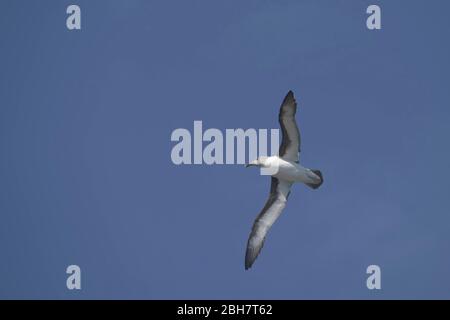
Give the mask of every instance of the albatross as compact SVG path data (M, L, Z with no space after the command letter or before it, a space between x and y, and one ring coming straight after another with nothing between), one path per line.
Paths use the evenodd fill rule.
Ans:
M279 121L282 132L282 141L277 156L265 157L259 157L255 160L247 164L246 167L254 166L264 168L271 176L271 184L269 197L266 202L262 210L255 220L248 240L245 259L245 270L249 269L253 264L262 249L266 235L271 227L280 215L285 207L289 196L291 187L294 183L299 182L303 183L312 189L316 189L322 185L323 181L323 177L321 171L304 167L299 163L299 157L301 141L300 133L295 118L297 108L297 104L292 91L289 91L283 101L280 108L279 115Z

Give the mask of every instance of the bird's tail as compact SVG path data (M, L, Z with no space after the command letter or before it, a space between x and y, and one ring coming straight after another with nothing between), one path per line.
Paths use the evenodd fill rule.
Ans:
M313 189L317 189L318 188L322 185L323 181L324 181L323 176L320 170L310 170L313 172L318 176L320 177L320 182L316 184L310 183L306 183L306 185Z

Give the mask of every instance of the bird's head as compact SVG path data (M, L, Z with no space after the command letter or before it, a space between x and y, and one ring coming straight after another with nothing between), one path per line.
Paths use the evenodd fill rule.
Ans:
M246 164L246 167L254 166L261 167L267 167L268 165L267 161L268 157L262 156L260 157L259 157L255 160L251 161L250 163Z

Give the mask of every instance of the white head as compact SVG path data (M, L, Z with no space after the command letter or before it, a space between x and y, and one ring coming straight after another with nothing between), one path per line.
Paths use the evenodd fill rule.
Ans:
M253 166L262 167L268 167L269 165L268 157L264 156L261 156L256 159L257 160L252 161L245 166L248 167Z

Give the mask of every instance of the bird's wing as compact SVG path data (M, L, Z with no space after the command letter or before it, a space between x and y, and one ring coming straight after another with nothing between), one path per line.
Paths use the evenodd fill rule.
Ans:
M280 215L285 207L292 183L272 177L270 195L263 209L254 222L252 230L248 240L245 261L245 268L249 269L252 265L260 252L263 246L266 235L268 231Z
M299 160L299 156L301 140L300 133L296 123L295 116L297 108L297 104L292 91L289 91L284 100L280 108L279 117L279 122L281 127L282 133L282 142L279 149L279 157L289 161L298 162Z

